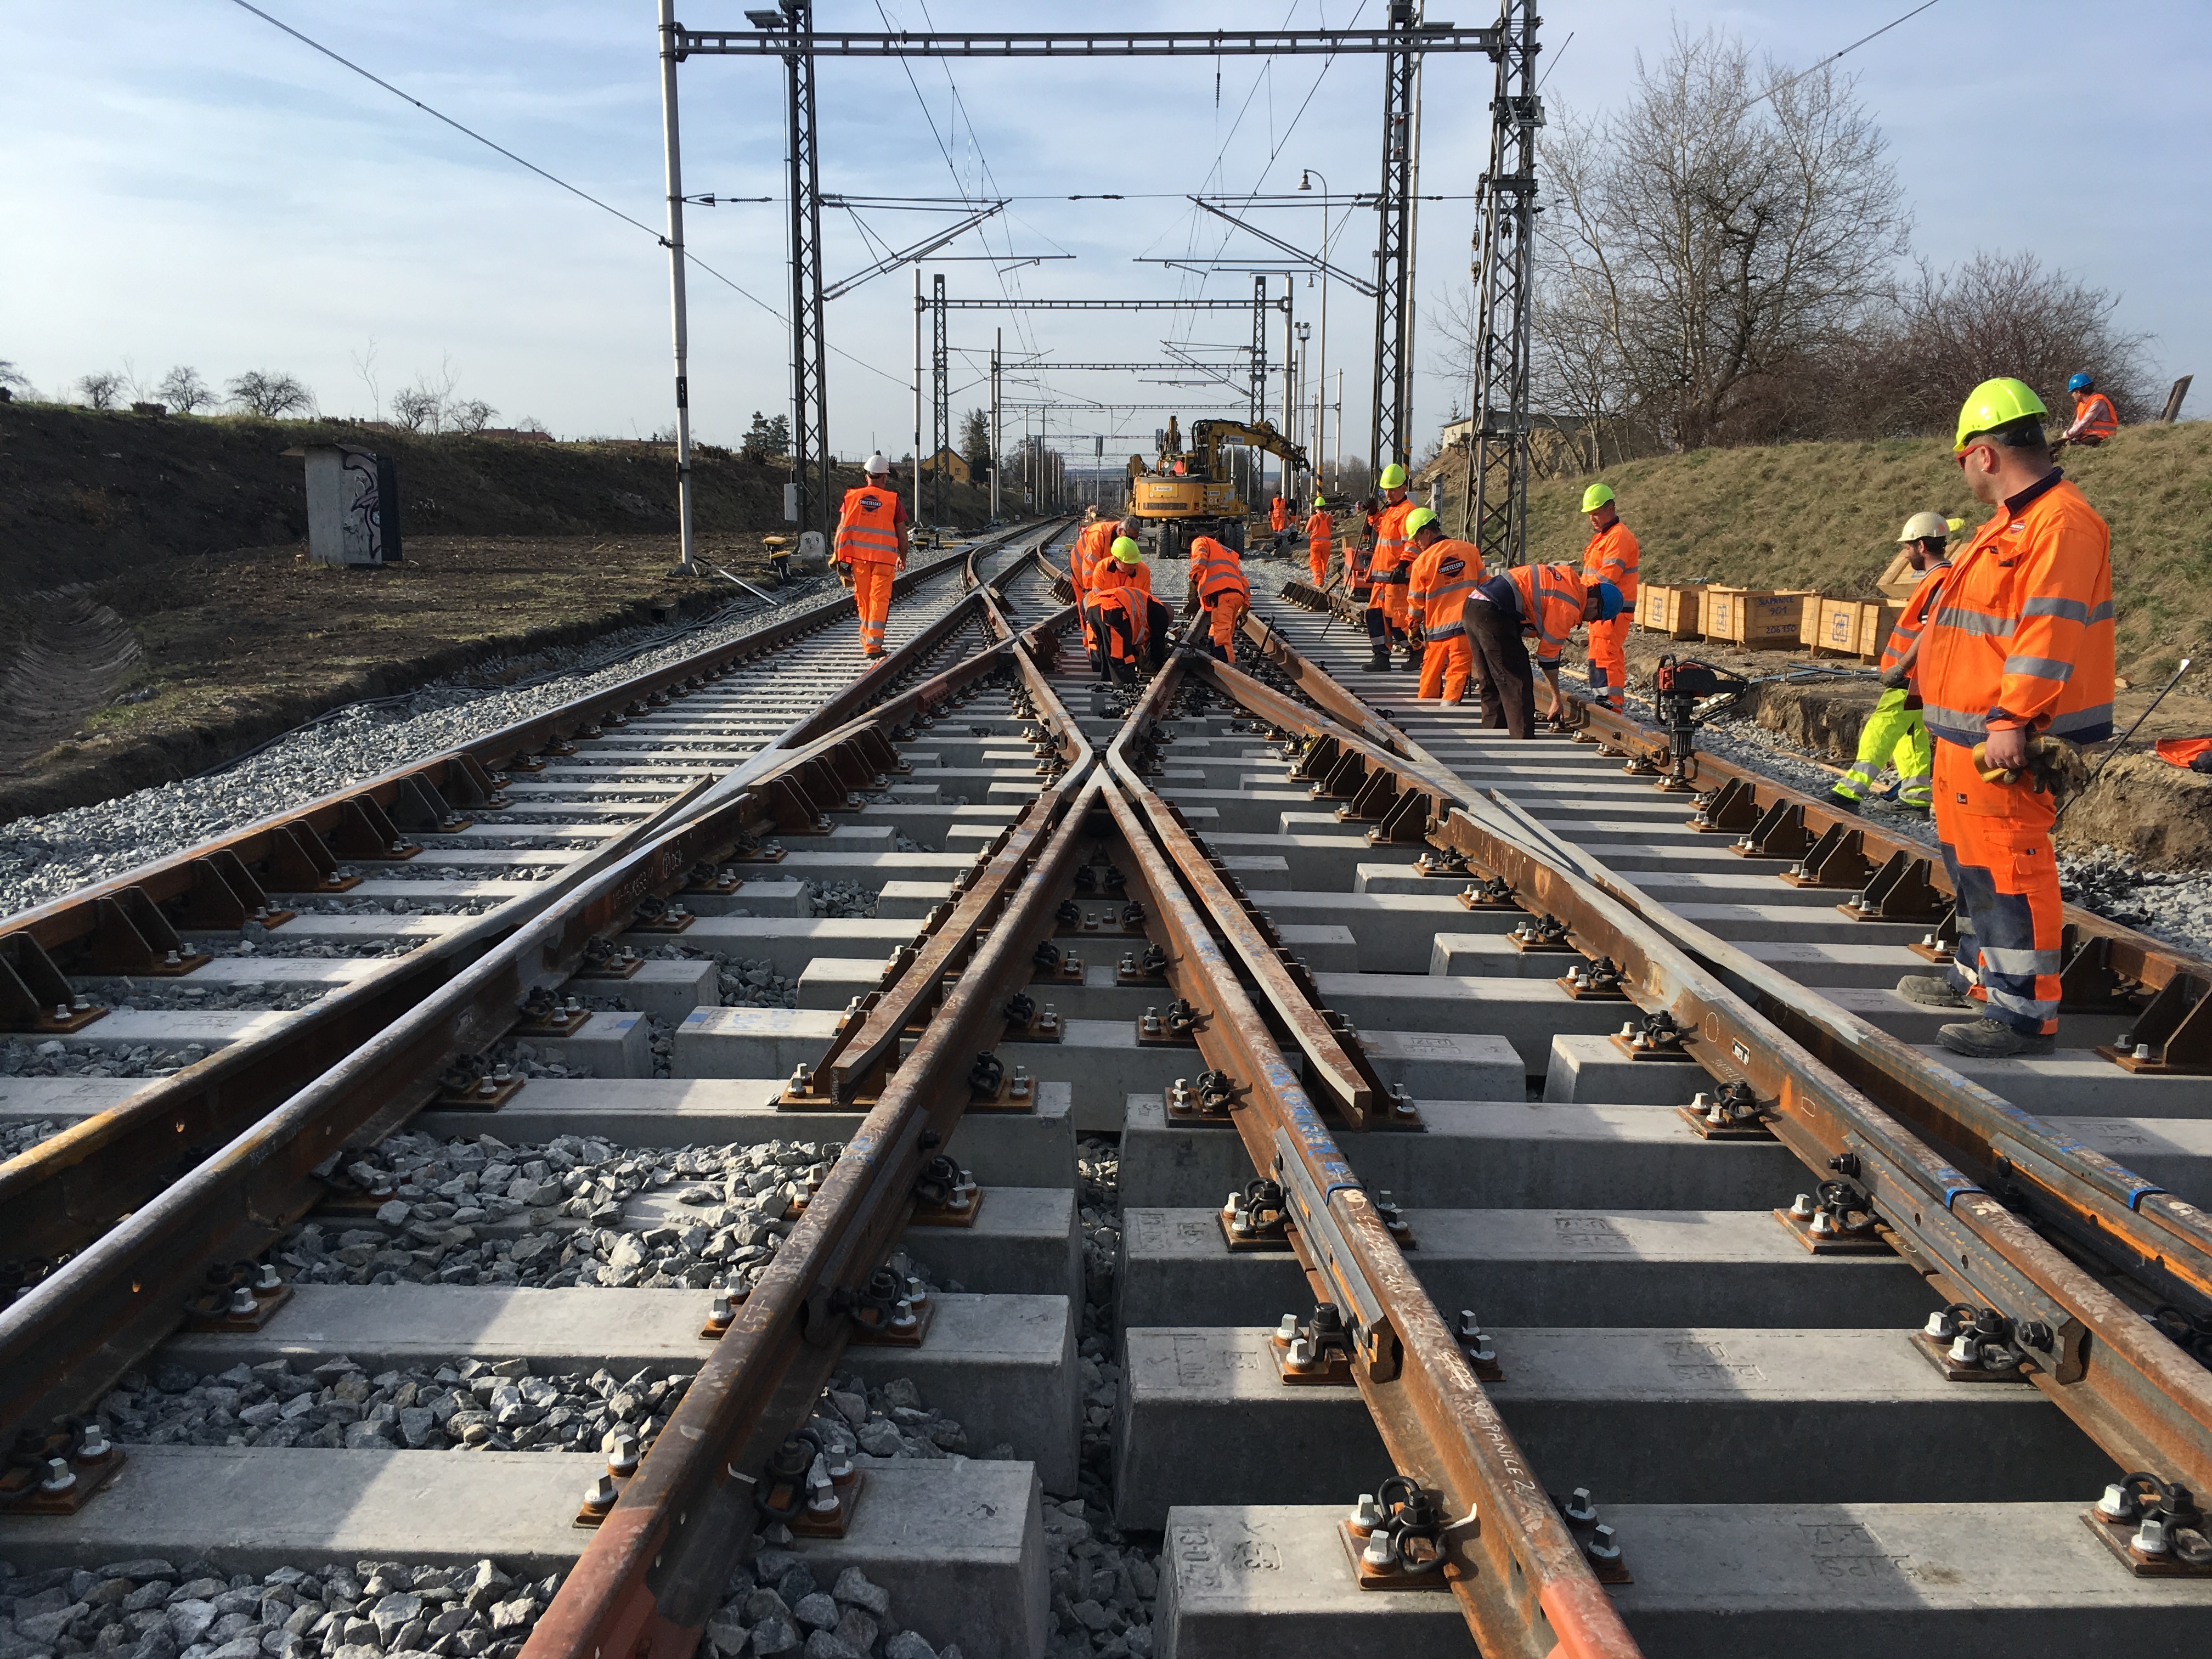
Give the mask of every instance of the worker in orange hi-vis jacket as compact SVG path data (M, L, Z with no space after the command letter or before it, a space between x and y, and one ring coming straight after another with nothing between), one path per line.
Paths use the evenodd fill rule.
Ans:
M2069 379L2069 390L2074 399L2076 417L2063 434L2065 443L2081 447L2096 447L2118 432L2119 423L2115 407L2109 397L2095 389L2092 375L2078 372Z
M1250 589L1237 551L1211 537L1198 537L1192 542L1189 582L1200 604L1211 615L1210 652L1217 659L1235 663L1235 641L1242 617L1250 606Z
M1329 561L1332 554L1334 531L1334 521L1324 498L1317 495L1313 504L1314 511L1304 524L1310 571L1313 585L1317 588L1326 586Z
M1559 664L1565 644L1577 625L1620 615L1625 601L1610 582L1589 580L1571 565L1562 563L1519 565L1480 579L1462 612L1481 672L1481 706L1485 727L1506 730L1516 739L1536 736L1533 679L1528 650L1520 642L1522 634L1533 635L1537 643L1535 664L1547 682L1549 697L1547 716L1556 718L1565 704L1559 681Z
M1627 609L1610 622L1593 623L1588 629L1589 681L1593 702L1618 709L1624 704L1626 675L1625 641L1631 626L1638 591L1638 570L1639 553L1638 540L1617 515L1614 492L1600 482L1588 487L1582 499L1581 511L1589 516L1593 533L1583 555L1583 567L1586 580L1610 582L1620 590Z
M880 452L872 454L865 464L866 483L847 491L836 534L834 554L841 581L853 589L858 611L861 653L866 659L884 656L884 638L895 573L906 569L910 550L907 515L901 496L890 487L890 462Z
M1378 481L1382 489L1382 505L1374 520L1373 547L1368 567L1370 590L1365 616L1372 653L1365 669L1374 672L1388 672L1392 666L1389 652L1393 646L1407 645L1407 599L1406 592L1410 573L1403 523L1414 507L1407 495L1407 475L1404 466L1393 463L1384 468ZM1418 655L1408 645L1406 667L1418 667Z
M1085 645L1093 670L1103 670L1102 643L1097 635L1092 586L1098 562L1110 556L1110 544L1121 528L1115 520L1097 519L1095 515L1083 525L1070 552L1070 579L1083 628Z
M1139 542L1125 534L1112 541L1109 557L1093 568L1093 586L1104 659L1103 678L1125 682L1142 678L1146 667L1158 667L1164 659L1173 621L1165 606L1152 596L1149 567L1144 563Z
M2075 744L2100 741L2112 733L2115 650L2109 527L2055 465L2044 431L2046 406L2023 381L2002 377L1984 382L1970 394L1957 422L1954 452L1971 494L1996 510L1952 562L1921 635L1913 677L1933 746L1934 823L1957 902L1954 957L1948 976L1906 975L1896 993L1923 1006L1982 1009L1984 1017L1939 1028L1944 1048L1978 1059L2051 1053L2062 993L2063 903L2052 836L2059 790L2086 775Z
M1413 556L1408 586L1409 626L1425 643L1418 696L1453 705L1462 702L1473 675L1474 653L1462 615L1468 599L1483 577L1484 568L1479 550L1471 544L1446 538L1433 510L1421 507L1407 516L1408 539Z
M1285 531L1288 522L1288 504L1285 499L1279 494L1273 497L1270 507L1270 530L1279 537Z

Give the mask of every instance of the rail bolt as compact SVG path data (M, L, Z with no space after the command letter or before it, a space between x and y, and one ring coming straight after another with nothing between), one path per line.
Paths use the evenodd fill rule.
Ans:
M2107 1522L2118 1524L2136 1519L2140 1513L2140 1504L2131 1486L2119 1483L2109 1483L2095 1507L2100 1516Z
M1286 1344L1297 1340L1298 1333L1298 1321L1295 1313L1285 1313L1280 1318L1275 1334L1276 1340ZM1232 1201L1241 1194L1232 1194Z
M1347 1521L1351 1528L1364 1536L1381 1524L1383 1518L1374 1493L1361 1493Z
M113 1449L100 1425L96 1422L86 1427L75 1455L80 1463L93 1464L105 1460Z
M242 1285L233 1288L226 1312L233 1316L251 1316L258 1310L258 1304L252 1287Z
M1362 1565L1376 1571L1394 1570L1398 1565L1398 1551L1395 1540L1388 1530L1376 1529L1370 1533L1361 1556Z
M1978 1366L1981 1360L1981 1346L1970 1331L1960 1330L1955 1337L1948 1354L1954 1364L1964 1366Z
M1811 1218L1815 1213L1815 1204L1811 1194L1800 1193L1795 1197L1790 1212L1793 1217L1801 1219Z
M1577 1487L1571 1494L1568 1501L1563 1507L1563 1513L1569 1521L1580 1524L1595 1521L1596 1511L1591 1492L1588 1487Z
M585 1510L602 1515L611 1509L618 1495L618 1490L611 1476L602 1473L592 1485L585 1489L581 1502Z
M1614 1528L1608 1523L1599 1523L1593 1530L1592 1535L1584 1547L1587 1553L1592 1559L1605 1562L1618 1561L1621 1554Z
M2160 1516L2146 1516L2142 1521L2137 1531L2130 1541L2130 1550L2137 1555L2150 1559L2163 1559L2171 1554L2167 1521Z
M626 1478L635 1473L640 1459L639 1443L634 1433L624 1431L618 1435L608 1457L608 1472L612 1476Z
M1950 1314L1947 1310L1929 1313L1923 1329L1923 1334L1931 1339L1948 1341L1956 1334L1956 1328Z
M46 1474L40 1485L40 1491L49 1495L58 1495L72 1490L77 1485L77 1478L64 1458L54 1457L46 1460Z

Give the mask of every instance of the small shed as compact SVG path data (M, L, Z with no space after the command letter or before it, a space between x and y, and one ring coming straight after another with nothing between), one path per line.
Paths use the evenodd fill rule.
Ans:
M335 566L379 565L403 561L395 461L353 444L312 443L283 453L305 459L310 557L315 563Z

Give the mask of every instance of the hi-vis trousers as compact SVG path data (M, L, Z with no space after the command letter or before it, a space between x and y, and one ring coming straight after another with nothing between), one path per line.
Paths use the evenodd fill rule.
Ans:
M880 655L884 649L884 636L896 566L890 562L854 561L850 565L854 579L854 592L858 611L860 643L864 655Z
M1987 1013L2027 1035L2055 1033L2061 992L2062 901L2051 831L2057 808L2051 794L2034 793L2027 784L1987 783L1978 774L1967 747L1941 741L1934 744L1934 820L1957 902L1958 938L1950 979L1954 989L1987 1005Z
M1832 793L1855 801L1863 800L1886 766L1893 762L1901 780L1898 799L1905 805L1924 806L1930 805L1933 744L1919 708L1908 706L1911 694L1903 687L1885 690L1863 723L1856 759L1850 771L1832 787Z

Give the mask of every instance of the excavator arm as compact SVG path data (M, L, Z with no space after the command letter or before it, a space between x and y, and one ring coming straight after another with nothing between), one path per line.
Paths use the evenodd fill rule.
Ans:
M1249 422L1211 420L1195 422L1191 429L1193 450L1204 477L1221 477L1216 469L1219 447L1235 441L1278 456L1297 471L1310 471L1310 463L1303 447L1290 441L1267 422Z

